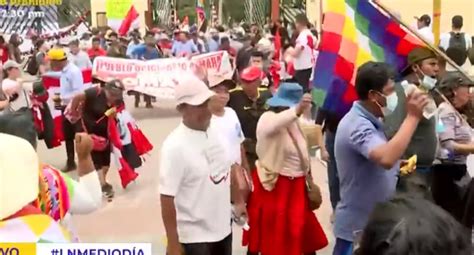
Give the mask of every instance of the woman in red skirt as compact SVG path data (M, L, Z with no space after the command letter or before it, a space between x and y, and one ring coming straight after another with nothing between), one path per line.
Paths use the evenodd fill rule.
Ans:
M295 83L282 83L275 96L267 101L270 110L262 115L257 126L257 154L259 158L257 162L257 170L252 173L254 188L247 205L249 230L244 232L243 245L248 246L249 254L274 255L293 255L314 254L318 250L324 248L328 243L326 236L314 213L310 210L308 195L306 189L306 176L309 172L310 159L307 148L307 144L298 122L299 116L306 110L311 107L311 98L309 94L303 96L302 87Z

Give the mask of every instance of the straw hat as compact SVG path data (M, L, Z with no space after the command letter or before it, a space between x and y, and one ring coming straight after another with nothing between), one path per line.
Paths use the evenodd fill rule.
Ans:
M27 141L21 138L14 136L0 133L0 220L8 217L14 214L33 201L37 198L39 190L38 186L39 174L39 162L37 154L32 145Z

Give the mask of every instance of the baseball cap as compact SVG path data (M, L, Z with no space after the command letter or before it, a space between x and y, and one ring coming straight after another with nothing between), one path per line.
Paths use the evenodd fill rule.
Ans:
M0 220L8 217L14 214L28 204L32 202L38 197L39 189L38 183L39 177L39 160L36 152L32 145L27 141L18 137L6 134L0 133Z
M67 59L67 55L65 51L61 48L54 48L50 50L49 50L47 55L49 59L49 60L54 61L62 61Z
M245 81L246 82L252 82L259 79L263 79L261 78L264 77L264 73L263 72L259 67L251 66L246 68L241 72L240 76L241 80Z
M236 85L232 78L233 74L233 72L229 72L225 73L219 73L211 74L213 73L208 74L208 80L210 89L219 85L224 85L228 87L230 89L234 88Z
M206 84L194 75L187 75L183 77L172 81L174 81L176 85L175 90L175 96L177 103L177 105L186 104L194 106L198 106L201 105L215 95L206 85Z
M6 61L3 65L3 70L7 70L11 68L20 68L20 64L19 64L16 62L12 60L10 60Z
M420 17L419 18L415 16L414 18L425 23L425 24L429 26L431 23L431 17L429 15L425 14Z
M408 64L410 66L415 64L423 60L433 58L437 58L437 56L434 51L433 51L426 47L417 47L410 51L407 58Z
M474 86L474 82L460 73L458 72L449 72L442 78L439 84L439 88L442 89L448 88L452 89L463 86L470 87Z

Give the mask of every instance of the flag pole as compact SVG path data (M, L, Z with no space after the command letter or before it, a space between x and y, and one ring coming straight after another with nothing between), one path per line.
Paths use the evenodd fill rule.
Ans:
M415 31L408 25L398 17L392 13L388 7L383 4L380 0L370 0L394 20L396 21L407 30L413 34L419 37L422 41L424 43L433 51L438 55L443 57L446 61L446 62L450 64L458 71L470 80L472 80L468 73L466 72L460 67L450 58L442 51L437 47L433 45L417 32Z
M435 45L438 46L439 45L440 37L440 33L441 13L441 0L433 0L433 28L432 28L434 36L435 41Z
M377 0L373 0L373 2L377 5L393 19L400 23L403 27L412 33L416 35L432 50L437 54L441 56L458 71L468 79L472 81L472 80L468 74L463 70L442 51L437 47L434 46L430 43L423 37L421 36L404 22L399 18L392 14L392 12L384 5L379 1ZM444 102L450 105L455 109L445 95L440 92L436 87L434 91L438 93L438 95L442 98ZM458 110L455 110L455 113L461 120L462 121L466 123L470 126L467 122L462 116Z

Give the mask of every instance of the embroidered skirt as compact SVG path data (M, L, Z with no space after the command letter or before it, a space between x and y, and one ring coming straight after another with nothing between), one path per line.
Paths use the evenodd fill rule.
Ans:
M251 172L254 185L254 190L250 196L247 207L249 218L250 231L245 231L243 235L243 245L249 247L249 252L256 253L260 252L263 255L300 255L304 253L310 253L321 249L328 245L328 240L323 230L314 213L309 209L305 183L305 177L293 178L282 176L279 177L274 189L270 192L265 190L261 184L256 170Z

